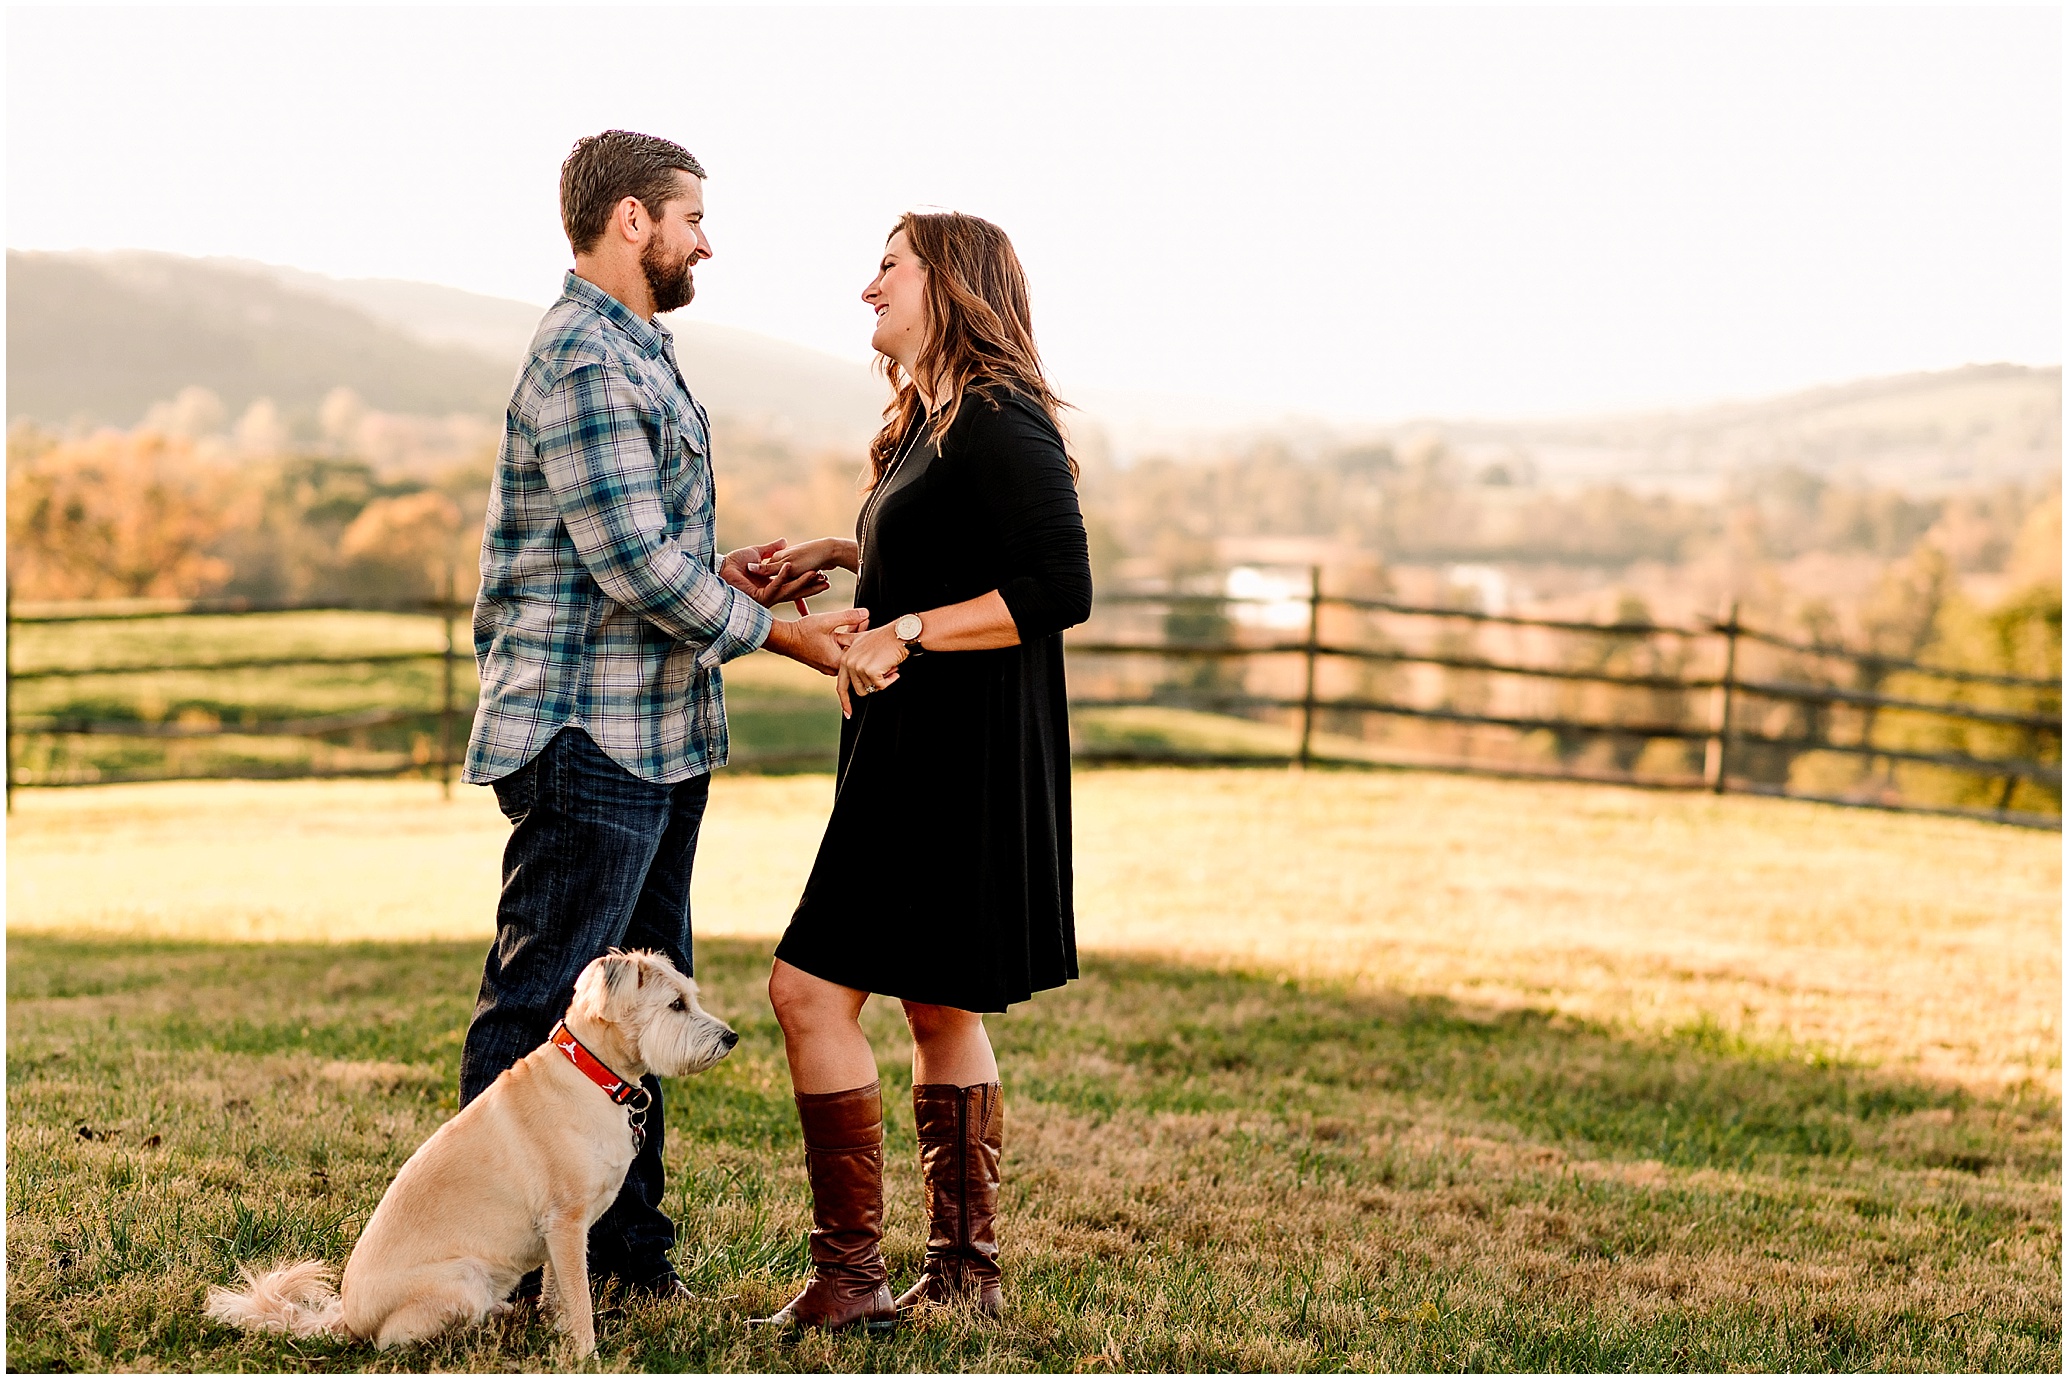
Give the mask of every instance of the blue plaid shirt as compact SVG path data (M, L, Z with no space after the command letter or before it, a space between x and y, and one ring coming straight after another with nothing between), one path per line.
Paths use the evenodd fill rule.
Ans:
M463 776L468 783L490 783L524 766L562 726L582 727L610 758L643 780L669 785L724 765L729 750L719 664L762 646L773 619L765 607L718 577L708 418L690 394L676 363L671 334L570 271L561 298L544 316L510 400L486 515L473 631L482 685Z

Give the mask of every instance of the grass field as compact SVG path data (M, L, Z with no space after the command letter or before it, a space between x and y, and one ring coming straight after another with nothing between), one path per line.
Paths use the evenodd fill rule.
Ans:
M11 770L17 783L66 785L233 776L435 774L447 728L462 745L478 687L466 618L455 622L454 720L441 720L444 624L432 615L333 611L10 624ZM1702 745L1676 739L1559 741L1555 734L1362 716L1322 710L1309 745L1316 760L1397 767L1468 761L1487 767L1698 785ZM723 670L734 765L762 772L825 771L836 755L840 725L827 679L773 654L737 658ZM1145 758L1284 759L1301 749L1297 711L1208 712L1164 703L1079 708L1072 713L1073 748L1084 759ZM1908 802L1977 807L1991 804L2058 816L2058 793L2028 782L2002 797L2002 783L1923 763L1884 764ZM1781 774L1760 777L1809 795L1853 794L1863 785L1861 758L1832 752L1796 754ZM1155 694L1154 685L1096 655L1072 660L1073 686L1092 698ZM254 658L394 654L435 655L401 663L152 671L151 666L216 664ZM2005 757L2045 752L2026 732L1984 745L1925 733L1920 719L1904 742ZM1489 685L1480 673L1460 672L1438 698L1454 707L1483 703ZM1508 704L1513 712L1571 713L1548 701ZM1371 694L1371 683L1343 681L1323 693ZM1273 685L1268 677L1252 689L1298 694L1298 678ZM83 719L97 725L91 734L48 732ZM1939 689L1897 685L1894 692L1932 700ZM1602 700L1585 713L1610 720L1621 710ZM1275 673L1298 672L1297 658L1279 657ZM37 673L84 669L98 673L34 678ZM1651 707L1649 718L1672 718L1681 710ZM2025 707L2053 703L2021 691ZM299 721L303 733L281 733L283 721ZM310 719L334 721L308 737ZM1156 636L1139 626L1129 636Z
M993 1021L1008 1089L1005 1244L1011 1316L995 1326L951 1314L901 1329L893 1340L758 1338L742 1319L779 1302L804 1271L805 1188L776 1032L758 986L828 801L820 777L720 779L698 871L699 962L708 1002L745 1036L726 1066L673 1088L670 1143L683 1272L706 1301L607 1317L599 1364L630 1369L2060 1369L2059 843L2048 835L1767 802L1413 776L1081 772L1078 829L1085 979ZM457 1048L477 975L502 828L483 791L444 804L423 784L134 787L20 794L9 831L8 1361L13 1369L506 1369L556 1366L551 1332L528 1320L385 1357L331 1343L243 1338L199 1319L200 1293L244 1262L314 1252L339 1263L398 1163L452 1108ZM902 1037L892 1012L870 1011L891 1112L890 1264L909 1280L922 1242Z
M390 771L435 759L443 666L437 659L377 665L304 666L173 672L119 669L274 658L438 652L444 645L441 621L421 614L326 612L15 625L9 663L15 672L114 667L109 673L14 682L12 714L21 721L90 719L105 724L239 728L281 721L374 711L411 711L406 721L312 738L248 733L176 740L103 734L92 736L17 735L11 766L34 781L73 781L313 767L325 771ZM822 769L837 749L838 720L828 681L808 669L771 655L737 661L725 670L736 759L767 761L778 770L803 758ZM456 626L455 696L462 747L478 686L469 628L463 617Z
M17 733L11 764L21 780L70 783L230 773L283 774L296 767L332 772L396 770L436 760L443 667L438 661L254 668L224 671L151 671L132 668L270 658L436 652L444 646L441 621L418 614L327 611L15 625L10 663L15 672L112 667L107 673L14 682L13 715L21 723L87 719L101 724L230 729L230 735L171 739L103 732L90 736ZM733 661L724 670L733 759L765 771L826 770L836 754L840 726L829 680L793 662L763 654ZM1087 750L1285 756L1297 746L1295 728L1220 714L1147 707L1087 710L1074 717L1080 745ZM269 723L372 711L411 711L408 720L309 737L233 731ZM478 687L468 627L461 620L455 677L459 735L464 736ZM1374 755L1357 739L1322 733L1316 751L1352 759Z

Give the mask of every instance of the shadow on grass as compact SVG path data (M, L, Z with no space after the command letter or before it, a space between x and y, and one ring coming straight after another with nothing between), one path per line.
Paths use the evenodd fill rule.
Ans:
M1001 1332L954 1321L904 1329L890 1351L825 1338L776 1349L724 1311L620 1325L622 1363L676 1369L1587 1369L2050 1368L2059 1361L2058 1102L2030 1089L1994 1099L1739 1037L1711 1023L1650 1037L1562 1019L1144 960L1091 957L1082 980L991 1021L1009 1091L1020 1247L1015 1325ZM483 958L480 944L217 945L9 936L9 1363L14 1369L103 1368L147 1357L174 1368L365 1368L369 1355L340 1344L235 1338L195 1319L200 1286L274 1254L342 1257L394 1168L452 1108L458 1053ZM694 1289L770 1307L805 1267L797 1127L765 994L766 946L709 940L697 946L705 1003L741 1030L740 1051L710 1074L670 1085L671 1209L686 1226L678 1261ZM550 1334L515 1325L392 1359L401 1368L481 1369L550 1357ZM1700 1299L1691 1280L1734 1251L1763 1271L1781 1259L1852 1273L1845 1302L1809 1308L1785 1272ZM1931 1294L1890 1289L2009 1244L1987 1310L1956 1326ZM866 1020L882 1063L894 1172L908 1176L913 1149L896 1004L874 1002ZM1633 1185L1560 1167L1655 1162L1680 1176ZM914 1270L919 1240L906 1222L890 1249L894 1272Z
M1748 1039L1706 1021L1657 1036L1637 1036L1534 1011L1472 1013L1445 999L1390 996L1154 961L1093 956L1081 980L990 1021L1017 1098L1049 1102L1095 1118L1118 1112L1257 1112L1279 1117L1353 1114L1372 1094L1441 1105L1489 1129L1584 1156L1661 1161L1674 1166L1742 1169L1767 1156L1842 1158L1867 1152L1893 1167L1949 1167L1980 1173L2010 1152L1999 1135L1959 1136L1955 1127L1986 1107L2012 1105L2033 1121L2057 1117L2055 1099L2029 1088L1992 1103L1958 1088L1906 1079L1781 1043ZM126 1034L160 1048L430 1064L456 1078L458 1046L479 974L477 944L241 945L86 940L30 935L9 937L8 999L63 1021L50 999L121 996L173 985L179 994L128 1017ZM765 945L709 939L698 944L699 976L712 1008L727 1013L748 1041L781 1038L759 990L767 968ZM787 1088L756 1097L753 1116L723 1077L684 1082L680 1105L697 1110L698 1133L762 1143L790 1127ZM1933 1111L1945 1133L1891 1143L1882 1128ZM2059 1170L2057 1153L2020 1163L2025 1172Z
M1707 1020L1657 1035L1635 1035L1536 1011L1471 1012L1446 999L1357 994L1336 985L1310 985L1146 961L1105 959L1090 964L1088 983L1043 997L1040 1016L1007 1028L1027 1038L1015 1054L1036 1064L1021 1092L1095 1111L1127 1106L1184 1112L1254 1108L1280 1115L1345 1111L1379 1089L1410 1102L1432 1102L1520 1138L1585 1156L1654 1160L1677 1166L1743 1170L1767 1156L1839 1158L1869 1151L1890 1164L1986 1169L1989 1154L1951 1134L1906 1147L1889 1144L1884 1128L1932 1112L1948 1129L1982 1107L1981 1100L1959 1088L1907 1079L1772 1040L1748 1039ZM1061 1053L1096 1048L1121 1071L1071 1074ZM2027 1088L2011 1097L2029 1117L2046 1120L2058 1114L2052 1096ZM2058 1154L2026 1168L2058 1168Z

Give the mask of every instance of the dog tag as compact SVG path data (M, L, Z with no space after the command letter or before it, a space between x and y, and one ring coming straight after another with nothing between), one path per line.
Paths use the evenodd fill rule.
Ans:
M652 1105L652 1096L642 1086L634 1085L627 1089L626 1104L628 1123L632 1133L634 1158L642 1151L646 1136L644 1121Z

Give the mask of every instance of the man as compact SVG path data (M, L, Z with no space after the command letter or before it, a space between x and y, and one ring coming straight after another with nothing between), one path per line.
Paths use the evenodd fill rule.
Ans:
M832 675L848 631L866 624L860 610L776 621L768 608L824 589L824 576L757 569L777 544L716 557L709 421L678 371L671 334L652 318L692 300L695 265L713 254L703 230L703 168L671 141L616 130L580 140L561 169L561 210L575 260L560 299L544 317L511 397L488 506L474 625L482 687L463 779L491 785L514 828L505 852L497 928L460 1064L463 1106L550 1034L584 965L611 947L654 948L691 973L690 874L711 771L725 763L728 745L719 664L763 646ZM645 1139L617 1200L590 1233L591 1275L655 1297L687 1296L669 1261L675 1227L661 1211L664 1137L660 1082L649 1075Z

